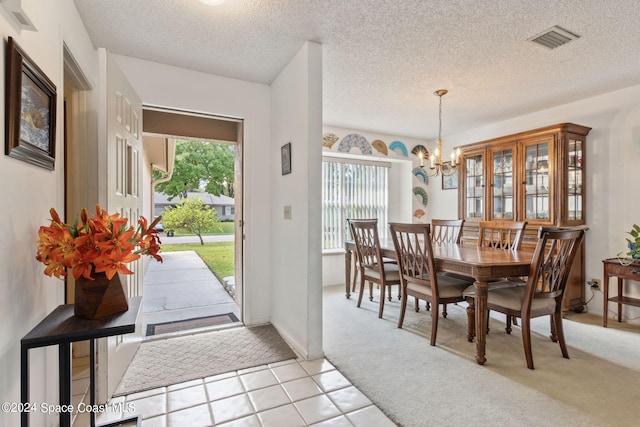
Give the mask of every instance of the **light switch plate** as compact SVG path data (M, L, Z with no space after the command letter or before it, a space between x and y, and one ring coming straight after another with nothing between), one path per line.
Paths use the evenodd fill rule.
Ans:
M292 219L292 209L290 205L286 205L285 207L284 205L284 218L285 220L289 220Z

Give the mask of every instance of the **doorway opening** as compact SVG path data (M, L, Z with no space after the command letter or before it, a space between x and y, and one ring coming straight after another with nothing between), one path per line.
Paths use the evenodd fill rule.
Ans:
M168 334L177 335L202 330L242 325L242 156L242 120L143 105L143 140L154 170L150 191L152 210L155 216L164 216L159 225L162 244L163 264L151 262L144 278L143 305L143 334L147 339L166 338Z

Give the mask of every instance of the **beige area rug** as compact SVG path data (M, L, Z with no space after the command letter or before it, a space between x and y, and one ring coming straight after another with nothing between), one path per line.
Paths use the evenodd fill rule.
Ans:
M448 305L448 318L440 318L436 346L429 346L431 317L423 308L418 314L411 308L407 311L404 329L397 328L400 303L395 299L385 305L383 319L377 319L378 291L371 303L365 297L361 308L356 308L357 293L348 300L344 298L344 287L325 288L323 303L324 313L324 349L326 358L395 422L400 426L412 427L473 425L478 426L637 426L640 415L640 328L621 328L610 320L608 328L602 328L600 316L572 313L565 318L564 327L570 359L562 358L559 345L548 340L549 323L548 316L532 321L534 370L526 368L520 327L515 327L511 335L504 333L504 316L496 313L490 322L491 331L487 338L487 364L481 367L475 363L475 344L466 341L466 304Z
M252 327L242 327L146 342L142 343L114 394L114 397L156 388L191 380L289 359L295 359L296 355L278 333L272 325Z
M147 325L146 336L150 336L181 331L220 325L238 322L239 320L234 313L226 313L224 314L188 319Z

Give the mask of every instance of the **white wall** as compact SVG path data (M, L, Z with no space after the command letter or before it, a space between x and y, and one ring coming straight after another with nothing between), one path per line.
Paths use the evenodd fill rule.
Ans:
M308 41L273 82L271 106L272 115L271 146L261 154L275 166L271 171L272 198L269 209L265 209L271 216L272 237L267 258L269 254L273 267L271 271L272 301L272 323L303 357L314 359L322 356L322 290L321 251L321 147L322 105L322 47L315 43ZM282 176L280 166L280 146L291 142L291 173ZM291 219L285 219L283 213L285 206L291 207Z
M269 207L271 203L271 185L268 179L275 167L264 156L274 149L270 146L270 86L246 82L123 56L113 55L145 105L160 106L244 119L244 146L243 150L244 186L243 190L245 230L244 261L244 302L243 313L245 323L249 325L269 322L271 318L271 284L265 278L270 277L272 267L269 257L272 238Z
M388 222L412 222L412 206L413 196L411 189L414 182L414 177L412 171L413 166L411 161L403 161L399 162L393 162L388 174L389 185L388 212ZM390 238L390 233L386 235Z
M58 305L64 302L63 282L43 275L44 266L35 260L37 229L48 223L50 207L54 207L63 213L63 86L63 44L66 44L91 83L97 81L97 55L71 0L61 0L54 2L40 1L32 17L38 32L21 31L5 9L0 7L0 33L3 39L0 51L0 69L5 70L6 40L12 36L57 87L56 159L55 170L49 171L0 154L0 198L6 202L0 214L0 300L2 304L0 316L0 399L4 402L20 402L20 339ZM30 350L31 402L58 403L58 366L57 347ZM31 425L42 426L55 425L59 419L57 414L47 417L38 412L31 415ZM0 415L0 426L19 426L19 414L2 411ZM0 104L0 118L5 116L5 101ZM5 99L5 84L0 86L0 98ZM4 135L5 121L0 119L0 134Z
M569 122L591 127L591 131L587 137L585 166L587 175L586 204L586 218L589 229L586 235L586 279L603 277L602 259L614 257L619 252L626 252L625 232L635 223L640 223L640 200L637 196L638 169L640 162L640 85L586 99L447 137L445 152L453 147L559 123ZM429 185L433 205L438 207L432 214L444 217L457 215L457 201L451 191L443 191L436 185ZM592 298L592 288L585 288L589 312L601 315L603 310L603 300L601 291L595 291ZM640 308L623 306L624 321L640 324ZM628 295L640 298L640 283L635 282L629 287ZM614 304L610 304L609 318L613 316Z

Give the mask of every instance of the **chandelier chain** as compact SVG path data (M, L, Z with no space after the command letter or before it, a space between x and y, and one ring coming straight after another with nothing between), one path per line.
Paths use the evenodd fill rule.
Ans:
M439 95L439 130L438 139L441 140L442 122L442 95Z

